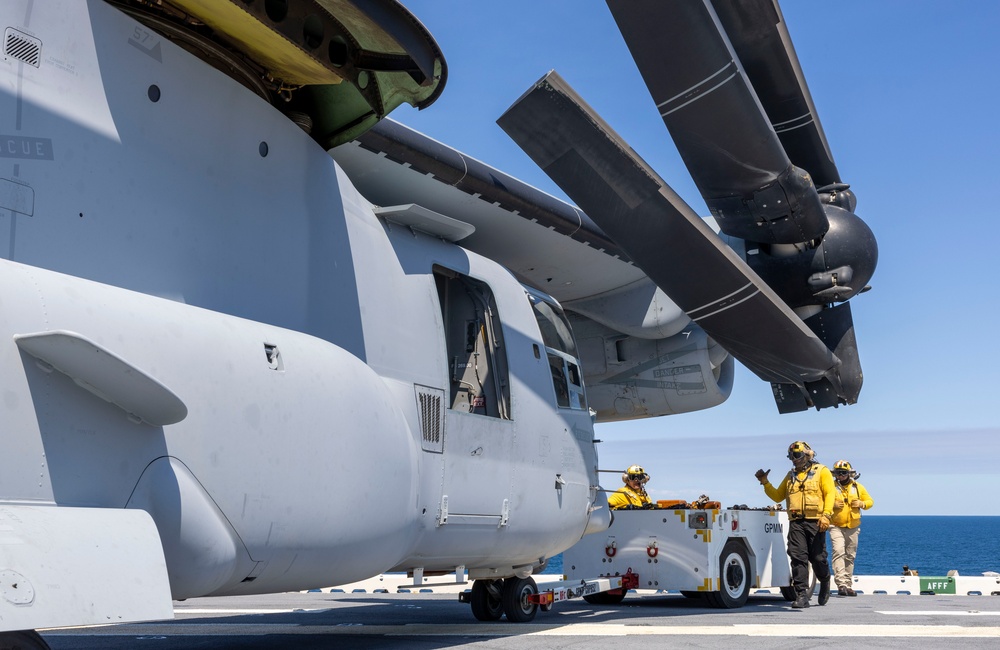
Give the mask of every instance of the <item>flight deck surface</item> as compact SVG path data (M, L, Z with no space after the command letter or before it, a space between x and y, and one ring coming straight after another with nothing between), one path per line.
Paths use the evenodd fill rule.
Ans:
M894 648L950 646L960 639L963 648L1000 648L1000 596L943 596L861 595L852 598L832 596L827 606L817 606L815 596L809 609L793 610L781 596L752 594L744 608L729 610L711 609L677 594L633 593L619 606L592 606L581 600L558 603L548 612L540 611L532 623L476 622L468 605L458 603L456 594L422 593L399 594L326 592L195 599L175 603L174 621L47 631L42 635L54 650L85 648L170 650L182 648L242 649L327 648L405 648L508 647L513 643L525 649L573 646L574 650L601 649L626 643L629 648L708 647L737 644L742 648L792 648L830 646L846 642L855 647Z

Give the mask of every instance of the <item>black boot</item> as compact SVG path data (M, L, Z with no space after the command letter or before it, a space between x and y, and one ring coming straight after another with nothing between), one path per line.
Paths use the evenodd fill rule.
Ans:
M818 597L818 604L821 606L826 605L829 600L830 596L830 579L829 577L824 581L820 582Z
M792 603L791 608L799 609L806 608L810 607L809 600L810 596L807 592L803 591L803 592L798 593L796 600Z

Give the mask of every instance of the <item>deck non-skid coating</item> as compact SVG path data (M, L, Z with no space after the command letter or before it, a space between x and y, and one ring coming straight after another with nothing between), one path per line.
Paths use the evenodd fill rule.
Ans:
M821 645L845 638L866 639L879 647L908 648L914 639L963 639L967 647L994 647L1000 639L1000 596L934 596L864 595L852 598L834 596L827 605L794 611L780 596L753 594L744 608L729 610L708 609L697 600L671 594L631 593L620 606L592 606L580 600L558 603L548 612L539 612L532 623L476 623L468 606L458 602L455 594L294 593L265 596L193 599L175 604L175 621L48 631L43 635L53 648L129 648L153 646L158 650L189 647L228 648L327 647L323 644L363 648L488 646L516 641L519 648L551 648L553 637L572 638L573 648L606 648L607 641L628 638L629 647L654 648L665 640L686 645L737 641L741 647L773 648L778 639L798 639Z

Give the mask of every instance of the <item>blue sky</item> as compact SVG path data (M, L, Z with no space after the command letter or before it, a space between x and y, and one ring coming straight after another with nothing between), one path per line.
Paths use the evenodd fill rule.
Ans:
M1000 454L998 300L993 246L1000 167L1000 121L997 117L1000 3L963 0L948 2L921 0L788 0L781 7L839 170L859 198L857 211L879 238L880 258L871 291L851 301L866 381L858 405L779 417L767 385L741 367L731 399L706 412L598 426L602 466L613 470L638 461L655 477L649 487L658 498L694 498L703 492L725 503L766 504L752 473L762 465L778 477L787 467L784 449L795 438L809 441L826 464L845 457L854 463L877 503L873 514L1000 514ZM548 192L566 198L494 123L503 111L548 70L555 69L701 214L708 213L674 148L603 0L570 0L469 2L465 0L402 0L436 37L449 64L449 79L442 97L424 112L401 107L393 118ZM617 478L610 474L605 487L618 487Z

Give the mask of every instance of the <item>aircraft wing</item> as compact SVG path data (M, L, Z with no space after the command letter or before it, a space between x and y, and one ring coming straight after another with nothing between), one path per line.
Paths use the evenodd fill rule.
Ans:
M565 303L619 289L646 277L622 250L582 210L391 119L385 119L353 142L331 151L365 197L382 206L415 203L475 226L475 232L461 240L462 246L496 260L514 273L521 281L541 289Z
M727 353L711 339L580 209L401 124L386 119L354 141L330 151L365 198L380 206L419 206L472 225L476 231L458 241L464 248L496 261L512 272L522 283L541 289L561 302L575 329L591 407L597 411L599 422L680 413L712 407L724 401L731 391L733 368ZM387 215L388 226L421 229L421 224Z
M773 387L778 411L785 412L855 403L863 381L848 299L866 289L878 256L872 231L852 212L857 200L840 179L777 5L770 0L742 0L717 8L709 1L690 3L608 2L669 133L723 233L719 238L556 74L540 80L498 122L580 207L570 205L388 119L353 142L331 152L371 201L385 205L415 202L476 226L461 245L502 263L524 282L552 294L569 311L621 334L624 340L656 341L700 329ZM610 352L585 368L589 386L609 380L623 386L638 379L612 370L615 360ZM719 380L718 352L711 364Z

